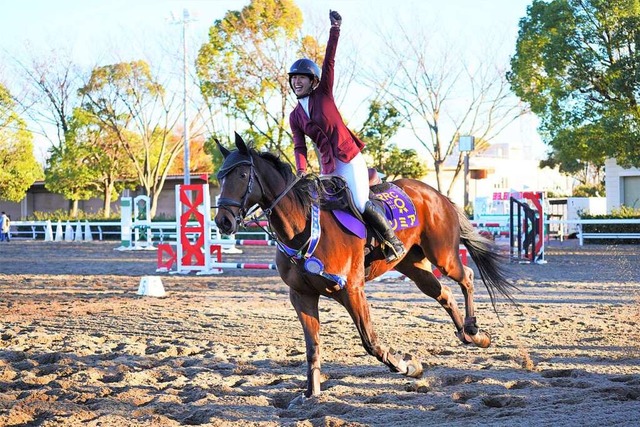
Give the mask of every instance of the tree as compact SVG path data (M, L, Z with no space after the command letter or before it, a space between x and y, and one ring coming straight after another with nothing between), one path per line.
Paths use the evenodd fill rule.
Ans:
M452 181L447 185L442 181L441 170L443 164L449 156L454 155L459 136L465 134L474 135L476 139L475 152L480 152L487 148L487 144L523 113L509 89L504 72L490 54L475 60L460 55L455 57L449 45L437 50L428 45L434 37L417 28L409 32L408 27L399 23L394 29L394 33L381 36L381 51L373 75L368 77L371 86L387 101L393 104L410 128L418 142L427 151L433 162L438 190L449 195L457 178L463 169L463 156L458 152L456 167Z
M389 140L394 136L402 125L403 120L398 111L390 104L383 105L380 101L372 101L369 106L369 114L358 134L366 143L363 153L371 159L370 166L383 173L391 180L401 177L412 178L420 178L426 174L426 168L420 161L415 150L411 149L400 149L394 144L389 144Z
M48 150L47 166L57 169L52 171L45 171L45 185L51 192L58 192L70 200L70 212L74 217L77 213L79 200L87 200L91 192L89 188L82 189L78 187L81 181L72 181L73 174L86 175L86 171L63 170L67 167L82 167L82 159L72 159L68 156L79 152L70 134L73 111L80 103L77 93L81 79L79 70L72 61L66 51L53 50L48 54L40 56L32 55L28 64L16 60L28 86L18 100L37 132L47 138L51 144ZM60 182L53 182L58 176L67 178ZM54 165L58 161L62 161L65 165ZM66 143L73 144L66 148ZM56 132L51 132L52 127ZM82 194L81 198L75 197Z
M515 55L511 59L511 71L507 74L513 91L531 106L531 110L541 118L540 130L543 140L553 149L545 164L559 164L562 170L568 173L582 173L584 182L598 184L605 158L612 157L622 166L640 166L640 110L638 104L640 93L640 55L638 51L640 36L640 3L636 0L560 0L546 1L534 0L527 10L527 16L521 20ZM587 174L591 170L591 179Z
M77 92L81 82L81 73L71 59L66 51L53 50L48 54L43 54L39 56L31 56L29 65L15 59L27 85L25 92L17 100L33 125L38 127L37 132L46 137L51 143L54 150L61 146L67 139L67 134L70 129L70 121L73 114L73 109L81 104L81 100L77 98ZM55 130L55 134L49 131L50 126Z
M82 160L82 166L91 171L91 179L87 184L87 189L91 189L91 195L100 197L103 201L103 214L106 219L110 216L111 202L117 198L124 188L133 188L136 177L133 164L112 129L105 125L89 112L81 108L76 108L74 112L69 134L70 140L80 149L77 154Z
M8 90L0 83L0 199L14 202L18 202L24 198L29 187L38 179L42 179L42 168L33 155L32 133L27 130L26 122L14 111L15 104Z
M245 133L257 147L264 147L289 159L287 147L291 145L291 136L288 130L288 110L292 108L289 98L290 90L286 71L297 55L316 55L320 52L314 39L307 36L300 40L297 36L302 24L301 10L290 0L252 0L249 5L238 11L228 11L224 18L216 21L209 31L209 40L200 48L196 64L202 95L208 104L219 103L232 118L240 120L248 125ZM309 56L318 62L323 58Z
M85 163L89 155L87 151L88 147L77 143L76 141L70 138L67 142L56 149L51 151L51 155L47 161L47 167L45 171L45 186L49 191L60 194L67 199L73 201L70 212L72 217L77 217L78 212L77 201L90 199L95 193L95 189L92 185L96 179L96 173Z
M71 216L77 217L77 201L100 196L103 201L103 217L110 217L110 207L112 199L117 198L117 194L134 178L133 169L130 161L113 133L88 112L80 108L76 108L68 122L65 142L50 150L50 156L47 161L47 168L45 172L45 186L49 191L61 194L68 199L74 201L71 208Z
M149 65L144 61L125 62L94 68L89 79L79 92L84 98L83 108L94 116L96 120L113 134L131 162L139 183L151 200L150 215L155 216L158 198L170 168L184 146L183 138L176 136L174 131L179 115L174 107L177 97L168 95L162 85L152 74Z

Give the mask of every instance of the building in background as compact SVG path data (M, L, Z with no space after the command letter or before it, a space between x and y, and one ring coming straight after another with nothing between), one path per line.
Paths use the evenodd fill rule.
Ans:
M473 203L478 198L493 198L494 193L514 191L516 192L531 191L553 192L555 194L570 195L576 183L573 178L562 174L556 169L539 169L540 160L534 157L527 148L513 144L494 144L480 154L470 156L470 171L469 200ZM464 178L461 174L455 183L450 196L455 203L462 206L464 198ZM447 183L451 182L455 169L455 161L459 153L455 152L444 165L442 173L442 182ZM432 170L423 180L431 185L436 187L435 174Z
M609 213L613 209L618 209L622 206L638 209L640 209L640 169L636 168L624 168L618 165L615 159L607 159L605 162L605 186L607 202L607 210Z

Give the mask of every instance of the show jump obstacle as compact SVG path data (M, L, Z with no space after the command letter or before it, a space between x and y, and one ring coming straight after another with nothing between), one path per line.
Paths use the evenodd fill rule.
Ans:
M214 228L211 219L210 200L208 184L176 185L177 242L175 246L165 243L158 244L158 272L166 272L186 274L193 272L200 275L219 274L225 269L276 269L275 264L263 263L229 263L222 262L222 254L225 246L231 245L250 246L274 246L276 241L262 240L212 240L210 231ZM176 269L171 270L175 263Z
M544 242L545 238L544 219L544 196L542 192L523 192L521 200L513 197L510 198L510 246L511 260L514 261L542 264L547 263L544 259Z
M139 195L134 198L126 197L121 197L121 246L117 250L150 250L154 249L152 242L150 209L150 198L145 195Z

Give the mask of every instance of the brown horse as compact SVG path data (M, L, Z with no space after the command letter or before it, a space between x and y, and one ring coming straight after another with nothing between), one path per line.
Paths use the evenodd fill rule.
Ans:
M394 181L412 199L420 222L418 226L396 232L408 250L401 260L388 264L380 247L376 246L366 260L370 262L365 272L365 248L366 240L346 231L329 210L319 210L317 225L311 220L314 202L312 195L318 191L317 179L294 177L290 166L269 153L259 153L247 147L241 137L236 134L236 150L230 151L218 144L225 160L218 174L221 190L215 222L223 234L234 234L243 223L249 209L256 204L263 210L281 247L276 256L276 263L280 276L290 289L290 300L296 311L304 332L308 367L306 398L320 393L319 297L323 295L334 299L346 308L354 322L366 351L394 371L410 377L420 377L423 364L414 358L395 353L387 346L380 342L373 328L364 283L394 268L412 280L423 293L435 299L447 312L455 325L457 337L465 344L488 347L491 341L490 335L478 328L474 311L474 274L472 269L462 264L459 254L459 243L464 244L477 267L493 303L496 290L511 300L510 287L499 264L500 259L491 242L478 234L463 213L446 197L425 183L410 179ZM460 285L465 301L465 320L461 315L450 288L441 284L432 272L431 263ZM321 238L313 238L314 230L319 225ZM310 258L317 261L310 266L306 261Z

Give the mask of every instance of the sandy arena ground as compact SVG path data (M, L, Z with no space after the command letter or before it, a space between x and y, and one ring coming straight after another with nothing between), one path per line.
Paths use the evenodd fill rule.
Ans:
M413 353L423 361L425 372L421 380L409 379L392 373L365 352L345 310L332 300L321 299L323 374L322 394L291 410L288 403L303 392L306 366L302 331L288 298L288 290L274 271L236 271L214 276L160 276L168 295L163 298L137 296L141 276L157 274L155 251L115 251L115 242L50 242L14 241L0 247L0 426L292 426L593 426L638 425L640 413L640 247L632 245L575 247L574 242L549 248L546 265L509 265L509 275L520 288L518 309L499 303L499 318L491 308L485 288L477 283L478 322L493 335L493 345L486 350L462 345L454 336L454 328L445 312L408 282L397 279L370 283L367 289L379 337L396 349ZM274 248L245 249L245 255L226 255L225 260L272 261ZM458 286L453 283L459 304L462 299Z

